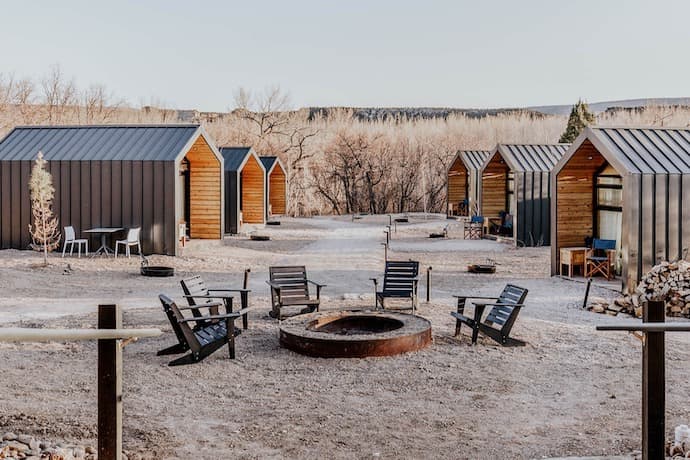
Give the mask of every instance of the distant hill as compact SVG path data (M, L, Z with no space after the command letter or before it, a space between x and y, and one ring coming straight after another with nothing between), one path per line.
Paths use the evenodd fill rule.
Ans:
M650 105L660 105L669 106L673 105L686 106L690 106L690 97L683 97L681 98L664 98L634 99L602 102L588 103L589 107L592 112L599 113L610 109L621 108L629 108L642 107ZM527 107L526 110L534 111L549 115L569 115L573 105L551 105L549 106L541 106Z
M452 114L461 114L471 118L480 118L502 114L528 114L537 118L550 115L569 115L572 105L551 105L547 106L536 106L521 108L500 108L486 109L435 107L310 107L306 109L310 119L320 116L328 117L331 113L337 110L346 110L351 111L353 116L363 121L369 121L395 119L445 119ZM595 113L599 113L609 110L628 109L652 105L677 106L690 106L690 97L682 98L668 98L636 99L612 101L589 103L590 110Z

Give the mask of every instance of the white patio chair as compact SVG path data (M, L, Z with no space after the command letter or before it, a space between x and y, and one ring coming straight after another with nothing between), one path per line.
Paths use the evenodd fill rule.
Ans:
M88 255L88 239L76 239L75 229L71 226L66 226L68 227L64 227L65 233L65 237L62 254L63 259L68 245L70 245L70 255L72 255L74 246L76 244L78 248L78 256L80 259L81 253L81 249L82 243L85 247L85 255Z
M140 231L140 227L129 229L126 240L120 240L116 241L115 252L115 258L117 258L119 245L125 246L125 253L127 257L130 257L130 246L137 246L139 254L141 254L140 240L139 237Z

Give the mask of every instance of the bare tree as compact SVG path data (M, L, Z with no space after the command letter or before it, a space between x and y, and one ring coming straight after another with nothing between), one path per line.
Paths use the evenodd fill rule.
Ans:
M63 74L59 65L54 65L48 74L42 78L41 82L42 96L42 102L46 107L46 116L48 124L56 124L63 121L69 108L73 108L77 103L77 92L74 80L67 80Z
M93 123L103 123L113 119L124 102L114 100L112 95L108 94L104 85L92 85L81 93L81 107L84 117L84 122L88 124Z

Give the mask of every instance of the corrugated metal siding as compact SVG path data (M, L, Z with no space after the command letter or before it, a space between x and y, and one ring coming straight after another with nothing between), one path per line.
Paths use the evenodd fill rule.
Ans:
M224 159L224 167L225 171L237 171L242 164L245 159L249 154L251 147L221 147L219 150Z
M174 194L175 166L172 161L48 161L48 168L52 175L55 192L53 207L61 227L73 225L79 238L90 238L90 246L94 251L100 244L100 239L80 232L89 228L113 226L126 228L142 226L141 240L143 252L174 255L176 248ZM0 161L0 188L3 198L0 203L0 247L26 249L30 242L28 227L30 216L30 203L28 183L32 161ZM125 236L123 232L112 239L120 239ZM109 245L114 247L114 240Z
M260 159L267 173L271 168L276 161L277 157L275 156L261 156Z
M488 151L477 151L465 150L463 151L459 151L458 155L461 159L465 165L468 170L477 170L481 169L483 164L487 159L491 153Z
M690 129L666 128L596 128L589 128L590 133L612 154L627 167L627 172L647 174L659 173L680 174L690 174Z
M199 125L114 125L110 126L96 126L18 127L11 131L0 143L0 161L14 160L18 161L34 159L40 149L48 161L96 161L100 160L141 161L173 161L197 130Z
M535 171L551 171L555 165L569 148L570 144L499 144L496 148L514 172Z

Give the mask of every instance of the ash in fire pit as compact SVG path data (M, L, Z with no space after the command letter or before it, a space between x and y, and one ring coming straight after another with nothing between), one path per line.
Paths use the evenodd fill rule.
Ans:
M292 317L282 322L280 328L280 343L284 347L306 355L320 357L357 357L393 355L418 350L425 347L431 343L431 325L428 320L414 315L385 311L338 311L334 312L319 312Z
M346 335L353 335L374 334L388 332L403 327L403 322L391 318L376 316L345 316L333 320L327 317L323 319L328 321L321 321L317 320L306 326L308 330L333 334Z

